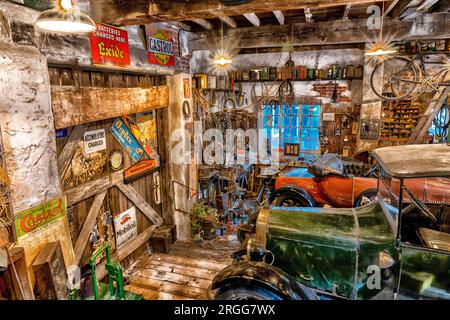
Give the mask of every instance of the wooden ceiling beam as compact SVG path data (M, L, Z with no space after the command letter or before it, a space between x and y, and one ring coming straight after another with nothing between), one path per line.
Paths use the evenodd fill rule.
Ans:
M273 12L278 21L280 25L284 25L285 21L285 18L283 12L279 10L277 10L273 11Z
M278 25L233 29L229 30L227 38L234 43L234 49L293 46L305 46L362 43L378 40L379 31L370 29L366 25L366 19L358 19L356 20L344 20L309 23L295 23L291 25ZM423 15L417 19L409 20L399 20L386 17L384 21L384 29L397 31L392 36L392 41L430 38L435 39L445 39L450 38L450 13L434 13ZM220 43L220 32L209 32L197 33L190 43L191 50L215 50L214 43Z
M410 0L401 0L397 2L397 3L391 11L392 11L392 17L395 18L399 18L403 12L407 9L411 2Z
M182 22L176 21L170 21L172 22L167 22L170 24L176 27L185 31L189 31L189 32L191 31L191 27L188 25Z
M394 9L400 0L394 0L390 2L388 6L385 10L383 15L386 16Z
M230 27L233 28L237 28L237 23L233 18L229 17L220 17L218 18Z
M260 20L256 14L254 13L245 13L247 14L243 14L246 19L251 23L252 23L253 26L258 27L260 26Z
M221 17L238 16L243 14L252 13L258 14L263 12L293 10L308 8L312 9L333 7L351 4L366 4L373 3L374 0L275 0L253 1L245 4L230 6L225 6L218 0L191 0L188 2L183 1L143 0L126 1L120 0L90 0L92 17L97 20L118 25L140 25L158 22L179 21L199 19L217 19Z
M213 28L212 24L204 19L194 19L191 21L201 26L207 30L212 30Z

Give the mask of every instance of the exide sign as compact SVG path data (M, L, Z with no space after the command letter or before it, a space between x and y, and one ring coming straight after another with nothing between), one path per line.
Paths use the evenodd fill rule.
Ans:
M115 27L100 23L96 23L98 29L90 35L93 65L109 65L121 67L126 67L130 65L130 57L127 31Z

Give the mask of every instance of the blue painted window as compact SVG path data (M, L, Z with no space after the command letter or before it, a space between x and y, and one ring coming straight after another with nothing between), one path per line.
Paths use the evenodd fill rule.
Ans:
M319 150L319 145L320 105L297 105L279 105L275 107L265 106L263 110L263 125L270 143L272 149L284 148L285 143L299 143L301 151L315 151Z

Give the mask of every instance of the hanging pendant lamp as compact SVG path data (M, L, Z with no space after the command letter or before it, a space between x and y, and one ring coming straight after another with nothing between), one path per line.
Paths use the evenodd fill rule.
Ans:
M71 0L58 0L55 8L42 12L38 17L34 25L40 30L46 32L69 34L79 34L92 32L96 30L96 24L88 15L78 10L74 10L72 5Z

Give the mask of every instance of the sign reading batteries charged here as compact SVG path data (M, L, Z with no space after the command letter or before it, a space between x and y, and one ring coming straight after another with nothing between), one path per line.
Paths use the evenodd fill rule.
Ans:
M88 154L104 150L106 149L105 129L101 129L97 130L84 132L84 139L85 153Z

